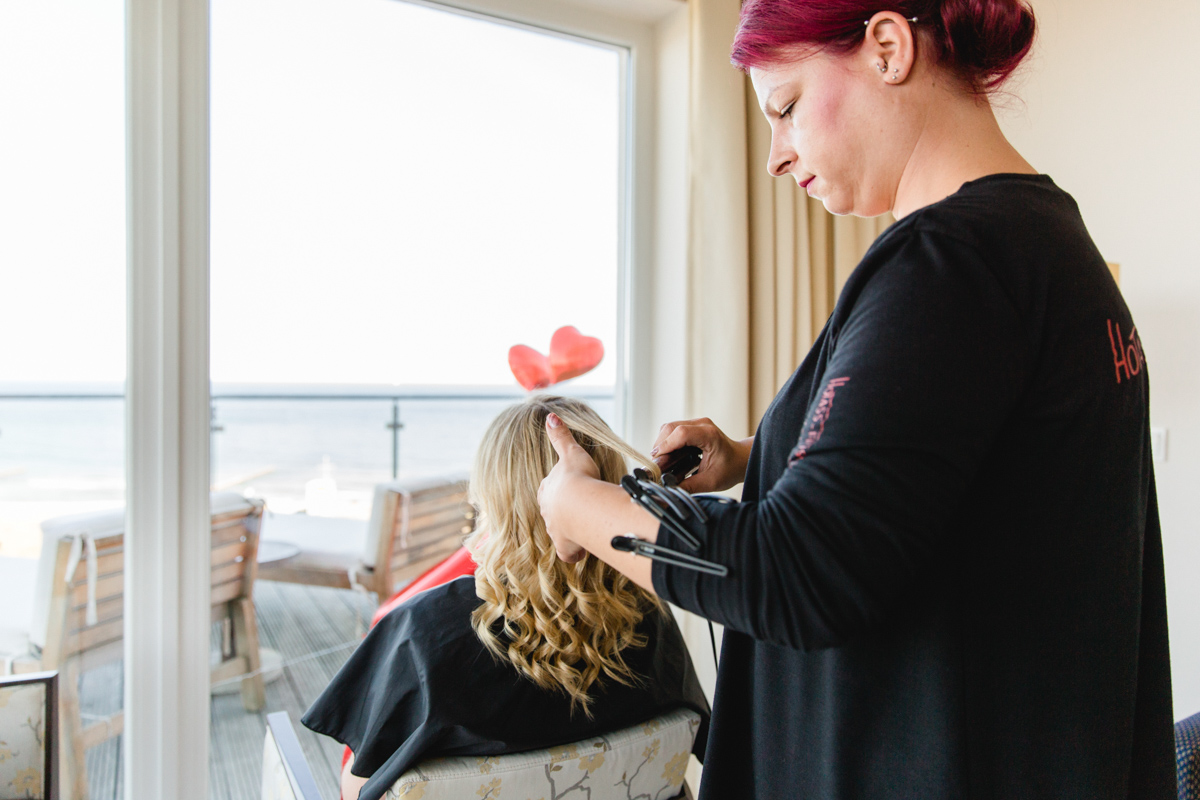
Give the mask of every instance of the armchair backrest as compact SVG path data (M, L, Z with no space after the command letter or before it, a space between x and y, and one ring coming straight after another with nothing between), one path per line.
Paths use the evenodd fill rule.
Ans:
M675 800L691 798L684 781L690 755L700 723L700 715L688 709L678 709L607 735L547 749L490 757L465 756L428 759L402 775L388 791L384 800L461 800L465 798L496 800L503 798L558 797L577 788L593 800L625 800L633 796ZM321 800L287 712L269 714L264 753L261 800Z
M302 750L289 716L285 710L268 714L263 759L261 800L323 800Z
M680 709L613 733L557 747L521 753L489 757L451 757L426 760L400 777L387 793L386 800L459 800L466 797L490 800L495 798L558 797L576 787L593 800L626 800L630 797L675 798L684 797L684 778L701 717L692 710Z

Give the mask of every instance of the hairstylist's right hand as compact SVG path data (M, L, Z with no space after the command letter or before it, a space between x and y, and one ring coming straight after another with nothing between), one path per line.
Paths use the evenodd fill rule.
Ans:
M696 474L680 484L680 488L691 493L721 491L743 482L754 437L739 441L730 439L708 417L690 420L669 422L662 425L650 454L661 467L673 451L688 445L699 447L703 452L702 464Z
M587 551L577 543L572 535L572 523L578 522L573 511L577 510L578 503L572 501L573 490L578 487L579 481L595 481L600 479L599 469L590 455L577 443L569 429L556 414L550 413L546 420L546 428L549 440L558 457L558 461L540 484L537 497L548 534L555 546L558 557L564 562L575 563L586 557Z

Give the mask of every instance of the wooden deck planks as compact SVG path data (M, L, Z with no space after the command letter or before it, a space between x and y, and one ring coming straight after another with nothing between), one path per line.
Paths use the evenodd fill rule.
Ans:
M299 726L299 718L351 654L376 606L374 598L359 592L258 580L254 588L261 646L280 651L284 664L283 676L266 684L267 705L262 712L245 712L239 693L212 696L210 755L210 799L215 800L254 800L261 792L261 763L267 713L286 709L296 726L299 740L324 798L337 799L342 745ZM116 738L88 751L87 766L91 800L120 800L123 789L121 738ZM106 715L120 708L122 701L122 664L117 662L86 672L80 685L82 711L88 715ZM213 629L214 659L220 645L220 626Z
M123 681L122 662L114 661L83 673L80 680L80 709L84 726L121 710L123 703ZM94 800L105 798L120 798L119 791L122 753L121 749L122 737L115 737L89 750L85 758L89 790Z
M299 718L349 656L358 639L355 633L358 614L369 615L373 610L373 603L361 594L336 589L260 581L256 586L256 604L263 609L260 636L264 646L279 650L286 664L290 664L282 678L270 685L279 693L279 704L273 706L269 695L267 709L272 710L287 710L297 726L301 747L309 761L320 789L327 797L336 797L342 747L332 740L312 733L299 726Z

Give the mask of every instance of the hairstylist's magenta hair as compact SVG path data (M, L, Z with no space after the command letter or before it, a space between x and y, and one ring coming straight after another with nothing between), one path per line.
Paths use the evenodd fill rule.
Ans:
M916 17L919 40L932 46L936 62L958 76L976 93L985 93L997 88L1008 79L1032 47L1036 26L1032 9L1020 0L809 0L744 0L731 58L733 64L744 71L803 54L805 50L817 49L847 54L863 42L864 22L880 11L894 11L907 18Z

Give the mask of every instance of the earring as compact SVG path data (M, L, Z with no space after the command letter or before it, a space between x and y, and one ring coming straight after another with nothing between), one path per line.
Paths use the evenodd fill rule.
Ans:
M886 73L888 65L885 62L877 65L878 69L883 73Z

